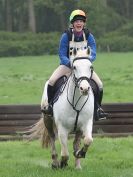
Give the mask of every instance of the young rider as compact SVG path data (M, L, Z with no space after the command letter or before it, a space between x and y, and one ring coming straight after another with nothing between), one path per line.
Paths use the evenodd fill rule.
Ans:
M73 11L72 12L69 19L71 24L71 29L62 34L59 47L59 52L60 64L57 69L56 69L52 75L49 80L47 91L48 97L48 106L43 109L44 113L51 114L52 110L53 89L53 87L55 83L61 76L70 74L71 73L70 62L71 57L74 57L72 51L74 48L79 49L87 48L89 46L91 50L91 53L89 57L90 61L93 62L96 58L96 45L94 37L88 30L86 33L85 25L86 19L86 15L84 11L78 9ZM100 107L101 105L103 93L103 85L100 79L97 74L93 71L92 79L95 81L98 86L99 90L99 95L98 102L99 106L98 113L96 119L98 120L105 117L106 115Z

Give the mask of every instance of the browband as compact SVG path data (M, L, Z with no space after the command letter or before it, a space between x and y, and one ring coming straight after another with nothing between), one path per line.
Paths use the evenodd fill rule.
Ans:
M73 59L73 64L76 60L80 60L85 59L89 60L89 58L87 57L77 57Z

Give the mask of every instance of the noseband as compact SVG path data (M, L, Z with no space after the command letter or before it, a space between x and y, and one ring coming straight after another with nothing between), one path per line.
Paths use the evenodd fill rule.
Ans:
M83 76L77 79L74 74L74 81L76 86L79 87L80 83L84 80L85 80L89 83L90 83L91 77L89 78L85 76ZM91 75L92 75L92 74L91 73Z

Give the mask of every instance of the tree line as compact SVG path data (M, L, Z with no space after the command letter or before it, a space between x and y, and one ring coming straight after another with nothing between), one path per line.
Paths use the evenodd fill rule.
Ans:
M118 1L114 0L67 0L69 1L63 0L19 0L21 1L15 0L0 0L0 17L1 21L0 30L8 31L23 32L25 31L40 32L63 31L68 26L69 16L72 10L79 8L84 10L86 12L88 19L87 25L98 34L96 35L101 35L101 34L109 31L114 30L119 27L133 19L133 4L132 0L122 0Z

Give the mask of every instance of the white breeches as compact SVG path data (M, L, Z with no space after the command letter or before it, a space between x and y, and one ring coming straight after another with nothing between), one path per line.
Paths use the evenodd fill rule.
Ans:
M64 75L69 76L71 73L71 69L68 67L64 65L59 65L58 67L53 73L49 79L49 85L53 86L58 79L62 76ZM101 89L103 88L103 84L98 75L93 71L92 79L96 82L100 90Z

